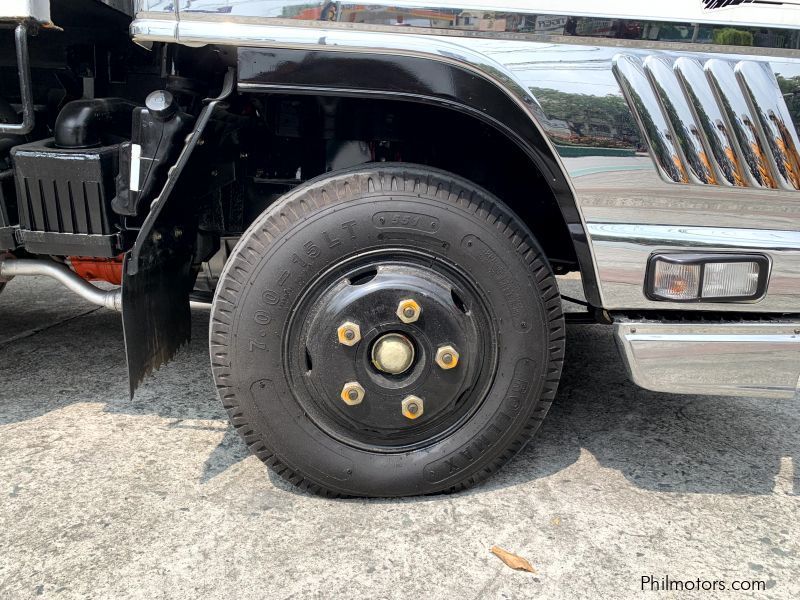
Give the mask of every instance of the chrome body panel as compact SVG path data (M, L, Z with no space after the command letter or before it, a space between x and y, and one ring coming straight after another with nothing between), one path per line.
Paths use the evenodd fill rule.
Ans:
M610 310L635 310L644 309L663 310L668 303L649 301L643 293L647 262L654 252L707 252L762 253L769 257L772 264L767 296L757 302L725 303L703 303L691 306L691 310L718 311L731 310L733 305L738 312L764 313L769 312L800 313L797 297L800 290L800 231L784 231L749 229L623 224L588 224L604 295L604 307Z
M714 184L722 178L724 166L714 160L715 155L710 151L713 142L703 138L703 131L698 122L706 112L699 113L695 118L695 111L692 107L693 96L684 95L677 73L678 63L686 59L681 57L672 64L666 57L650 56L643 61L643 67L650 80L658 98L660 107L669 122L671 133L678 146L678 155L685 168L685 172L693 183ZM724 162L727 157L723 156L719 158Z
M761 188L778 188L800 191L800 145L775 77L768 65L762 62L709 59L703 67L698 61L682 57L672 62L668 57L652 55L642 59L622 53L614 58L614 71L646 138L660 173L667 181L676 183L723 184Z
M774 76L764 64L740 62L736 68L736 74L752 112L757 117L756 129L766 143L768 154L772 159L771 165L779 185L783 189L800 190L800 142L786 104L783 100L781 91Z
M134 41L142 45L147 45L153 42L176 42L178 39L178 34L177 15L173 13L165 13L154 16L146 15L142 18L141 12L138 17L131 25L131 34Z
M653 249L698 248L758 251L765 237L788 235L791 243L785 248L768 250L774 269L766 298L757 304L696 305L699 310L800 312L800 249L792 234L800 229L800 194L797 190L800 102L788 106L781 95L800 94L800 52L639 42L518 33L506 18L501 26L486 21L471 29L459 24L458 16L477 7L471 2L441 2L433 9L417 2L402 2L407 10L380 1L364 6L337 4L339 13L323 12L328 3L281 1L246 2L199 0L180 2L178 17L174 12L177 3L142 0L144 10L131 27L137 41L171 41L192 46L210 44L408 55L453 63L489 79L515 101L546 137L570 184L591 249L603 307L612 310L657 308L688 310L688 305L649 301L641 290L646 262ZM484 10L548 13L547 3L484 3ZM745 14L744 6L702 13L714 22L738 22L732 16ZM650 225L663 228L642 240L639 228ZM718 246L701 236L716 232L727 242ZM570 14L598 14L593 1L584 13L570 4ZM691 229L689 237L675 244L672 232ZM349 7L360 22L344 22L342 11ZM763 237L741 237L741 231L765 230ZM647 5L647 13L673 10L660 5ZM564 13L563 3L549 3L553 14ZM410 22L398 23L397 13L401 11ZM634 102L631 92L636 90L641 103Z
M800 387L800 321L779 323L766 322L709 325L686 323L625 322L615 325L615 338L632 380L641 387L660 392L757 397L797 398Z
M42 23L50 23L50 0L3 0L0 4L0 21L17 21L29 19Z
M727 119L731 139L747 183L750 187L776 188L772 169L766 154L766 148L756 129L755 118L749 109L744 93L738 88L735 70L741 63L735 67L731 62L712 58L705 64L705 70Z
M643 64L638 57L627 55L618 55L614 57L613 70L620 83L628 103L632 108L640 128L648 142L659 174L669 182L688 183L689 179L685 165L686 161L678 143L675 143L682 138L673 132L666 114L661 108L659 98L662 92L657 92L651 85ZM695 177L701 177L698 169ZM687 144L683 150L689 149ZM646 57L648 61L653 57Z
M447 14L472 13L500 13L510 15L575 15L605 19L628 19L733 25L747 25L755 27L797 27L796 7L800 4L797 0L783 0L779 3L744 4L714 8L714 0L673 0L669 2L647 3L624 0L606 0L600 4L595 0L571 0L565 5L564 0L445 0L426 1L414 0L372 0L368 3L331 2L326 0L135 0L138 11L170 11L174 7L187 14L218 14L230 17L273 18L299 14L313 14L318 17L324 11L333 9L334 13L326 13L326 19L333 20L347 7L355 7L366 12L377 13L383 8L390 12L397 8L406 9L418 17L429 16L431 12Z

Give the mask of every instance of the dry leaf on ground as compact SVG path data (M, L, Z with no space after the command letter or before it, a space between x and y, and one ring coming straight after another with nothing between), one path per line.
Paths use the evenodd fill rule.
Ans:
M509 567L516 570L523 570L532 573L536 573L536 571L532 565L525 559L509 552L497 546L493 546L490 551L499 558Z

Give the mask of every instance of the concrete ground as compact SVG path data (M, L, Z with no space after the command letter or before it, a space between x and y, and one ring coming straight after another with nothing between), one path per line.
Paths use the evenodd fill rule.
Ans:
M195 313L193 343L128 400L120 319L116 314L92 308L47 281L16 279L0 297L0 598L265 598L627 598L641 595L642 576L676 580L765 581L766 590L758 593L728 592L689 594L701 598L800 598L800 406L798 402L666 395L640 390L628 381L608 328L599 326L570 326L566 369L556 403L535 442L487 484L457 495L399 500L326 500L300 493L269 473L246 449L228 425L210 378L206 349L207 313ZM523 556L535 566L537 574L512 571L488 552L494 544ZM648 592L645 596L673 598L684 594Z

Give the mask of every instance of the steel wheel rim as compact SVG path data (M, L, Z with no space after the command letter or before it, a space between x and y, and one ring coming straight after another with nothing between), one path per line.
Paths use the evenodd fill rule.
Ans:
M473 417L488 394L497 369L496 320L484 294L462 269L431 253L403 248L385 248L344 258L307 284L285 327L284 370L293 395L308 419L329 436L347 445L372 452L389 453L405 452L430 446L448 437ZM372 343L387 332L407 335L415 345L415 360L408 372L398 377L378 373L371 361ZM364 316L356 310L359 302L383 292L398 297L421 292L425 291L421 317L418 322L408 324L386 314L391 302L384 300L382 308ZM338 342L333 345L334 325L346 319L361 320L361 338L354 348L343 348ZM440 345L453 344L456 337L466 352L455 369L443 370L435 363L435 351ZM363 386L366 392L363 402L355 406L344 404L336 388L352 380ZM409 396L420 396L425 402L422 416L413 420L403 416L402 401ZM443 332L442 318L459 324L465 333L448 337ZM309 342L318 335L323 338L321 347L309 348ZM443 380L443 394L430 395ZM408 290L398 283L398 279L408 283ZM348 372L343 366L344 361L353 366ZM351 296L358 301L347 304Z

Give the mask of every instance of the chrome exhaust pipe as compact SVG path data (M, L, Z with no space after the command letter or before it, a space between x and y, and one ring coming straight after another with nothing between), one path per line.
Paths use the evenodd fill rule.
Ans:
M34 259L7 259L0 258L0 280L7 279L17 276L45 276L56 280L75 293L93 304L119 312L122 312L122 296L121 287L110 290L103 290L82 279L65 265L53 261Z
M50 260L4 258L0 257L0 286L5 281L17 276L45 276L56 280L72 291L92 304L119 312L122 312L122 292L120 287L109 290L102 290L83 279L65 265ZM190 308L200 310L209 310L212 304L204 302L190 301Z

